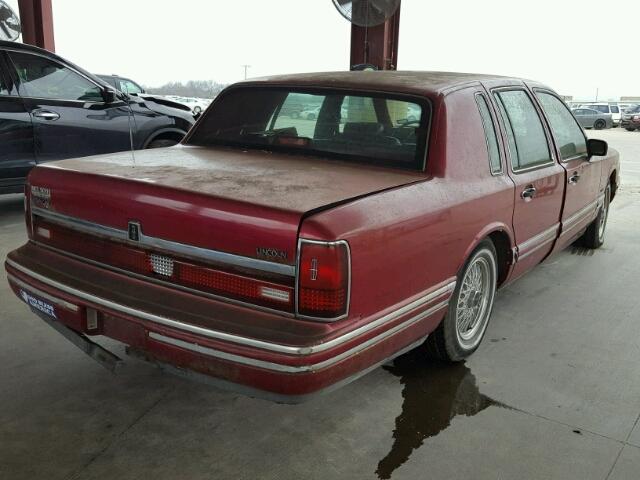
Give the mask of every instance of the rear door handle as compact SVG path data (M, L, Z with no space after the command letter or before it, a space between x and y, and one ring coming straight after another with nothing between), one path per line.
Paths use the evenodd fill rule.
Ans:
M36 118L37 118L48 121L54 121L60 118L60 115L57 113L52 111L41 109L32 112L32 115Z
M528 185L521 193L521 198L526 199L524 200L531 199L535 196L537 190L536 189L533 185Z
M568 183L571 184L575 184L579 181L580 177L580 173L576 172L568 179Z

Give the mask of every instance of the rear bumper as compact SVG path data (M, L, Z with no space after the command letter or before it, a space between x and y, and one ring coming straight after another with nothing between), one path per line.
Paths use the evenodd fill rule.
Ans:
M623 119L620 124L621 127L626 128L640 128L640 121L635 121Z
M310 395L344 384L422 341L437 325L446 311L448 300L455 286L453 279L435 286L409 302L369 319L346 320L330 325L285 318L176 291L85 264L31 244L9 254L5 265L10 285L16 294L33 308L39 300L55 307L55 320L84 335L103 335L124 343L145 358L164 365L170 370L209 380L223 387L280 401L293 402L304 400ZM210 319L197 314L203 311L210 312ZM91 314L92 321L88 321L87 312ZM105 289L105 285L118 288Z

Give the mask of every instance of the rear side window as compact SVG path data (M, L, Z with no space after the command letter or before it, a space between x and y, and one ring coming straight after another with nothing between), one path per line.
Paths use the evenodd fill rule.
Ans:
M617 106L611 106L610 108L612 113L616 113L614 114L620 113L619 107Z
M563 102L556 97L548 93L537 91L536 94L548 119L553 135L561 154L561 158L565 160L579 156L586 156L587 152L586 140L582 129L577 123Z
M195 127L187 143L206 146L221 145L304 154L399 168L421 170L425 159L426 139L430 116L429 103L418 100L406 100L395 95L358 93L347 94L340 91L328 91L312 92L283 87L251 88L235 88L221 96Z
M495 95L507 132L511 161L514 170L520 170L550 163L552 159L547 139L539 116L528 94L523 90L496 91Z
M502 167L496 133L493 121L487 102L483 94L476 95L476 99L482 120L487 146L491 173L496 174L502 172Z

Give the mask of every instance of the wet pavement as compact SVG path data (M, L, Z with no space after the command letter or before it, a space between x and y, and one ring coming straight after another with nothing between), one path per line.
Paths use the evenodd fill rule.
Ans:
M483 346L464 364L446 365L427 360L416 350L335 392L301 405L280 405L220 391L163 374L152 367L127 357L127 366L118 377L109 374L27 310L0 280L0 479L294 479L348 478L353 479L611 479L640 479L640 317L640 289L637 279L640 262L640 177L632 174L640 165L640 134L616 130L593 133L623 152L623 188L612 205L605 247L595 252L570 247L499 293ZM21 196L0 196L0 256L24 242ZM122 347L107 341L106 345L122 353Z
M506 407L506 406L480 393L475 377L464 363L449 364L426 360L419 349L395 360L392 366L383 367L388 371L399 378L403 387L402 392L403 401L400 413L396 419L391 450L379 463L376 473L380 479L390 479L394 471L408 461L413 451L421 447L428 438L435 436L450 426L452 420L458 416L473 416L492 406Z

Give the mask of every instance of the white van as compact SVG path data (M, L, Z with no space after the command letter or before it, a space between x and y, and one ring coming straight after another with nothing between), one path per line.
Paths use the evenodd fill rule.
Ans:
M600 103L593 103L589 104L582 104L581 107L583 108L587 108L599 111L599 112L612 115L613 126L615 127L619 126L622 118L622 113L620 108L618 104Z

